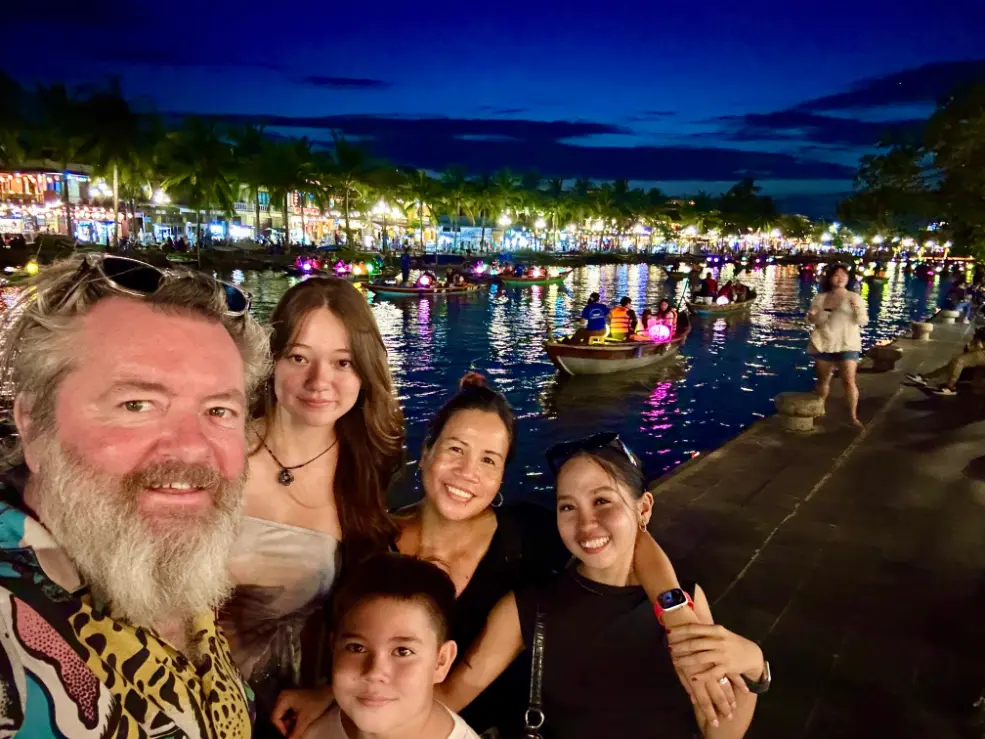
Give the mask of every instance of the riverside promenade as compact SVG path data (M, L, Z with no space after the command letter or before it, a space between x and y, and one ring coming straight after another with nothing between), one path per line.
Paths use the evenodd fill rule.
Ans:
M681 578L695 579L705 588L718 621L761 644L771 664L774 688L761 699L748 737L795 738L904 737L943 739L985 736L972 722L972 705L985 688L985 398L964 393L946 399L902 384L904 372L931 370L949 360L970 336L969 326L936 326L932 342L897 341L905 352L894 373L859 373L861 431L849 428L836 378L825 417L814 434L800 435L779 429L772 419L762 420L717 450L690 461L653 485L656 503L651 530L670 555Z

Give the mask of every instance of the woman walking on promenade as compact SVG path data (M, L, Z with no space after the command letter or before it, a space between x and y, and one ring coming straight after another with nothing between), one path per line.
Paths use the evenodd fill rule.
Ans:
M831 267L822 279L821 290L812 303L806 319L816 327L811 335L808 351L815 359L818 378L815 391L825 403L828 396L833 372L837 369L843 385L851 423L858 428L863 427L857 416L857 409L859 393L856 383L857 364L861 356L861 328L869 322L865 305L860 295L847 289L850 277L848 269L843 265L838 264Z

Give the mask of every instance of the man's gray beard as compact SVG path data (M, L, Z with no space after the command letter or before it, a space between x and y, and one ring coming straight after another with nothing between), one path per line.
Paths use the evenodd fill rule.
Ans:
M219 606L232 590L226 560L236 536L242 507L245 473L233 482L223 479L214 469L172 461L153 465L119 478L88 466L76 452L55 442L48 444L39 469L31 483L36 489L40 519L77 568L97 598L109 603L111 616L145 628L163 623L183 622ZM138 509L138 495L149 485L166 481L185 481L213 491L213 505L205 512L190 513L179 510L151 525Z

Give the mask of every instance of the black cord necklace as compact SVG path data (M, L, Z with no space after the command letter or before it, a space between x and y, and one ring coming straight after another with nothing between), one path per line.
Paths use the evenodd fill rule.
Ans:
M284 486L290 486L295 479L292 471L302 468L321 458L335 447L338 441L337 437L330 446L313 458L301 464L289 467L284 465L276 456L269 446L267 445L265 440L261 440L262 445L270 455L276 464L281 467L281 471L278 476L278 482Z

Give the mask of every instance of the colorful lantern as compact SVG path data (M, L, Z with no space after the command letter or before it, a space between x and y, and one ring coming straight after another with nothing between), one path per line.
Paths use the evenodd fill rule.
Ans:
M658 342L665 342L670 340L671 336L671 326L661 322L657 322L648 327L647 333L652 340Z
M724 296L720 296L722 297L717 298L716 303L718 305L726 305L730 302L728 298Z

